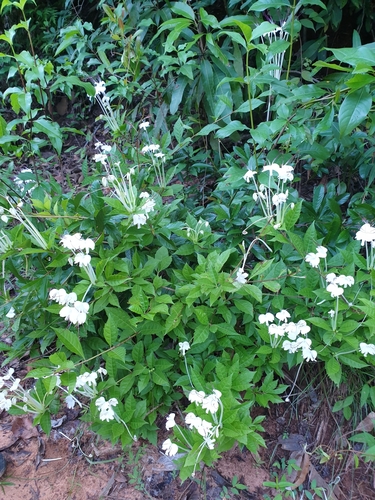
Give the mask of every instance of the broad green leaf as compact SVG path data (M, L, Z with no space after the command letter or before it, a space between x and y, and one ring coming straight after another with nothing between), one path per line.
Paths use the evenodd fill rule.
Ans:
M364 368L368 366L368 364L362 361L356 356L353 354L344 354L339 356L339 360L344 364L356 369L359 369Z
M53 146L59 155L61 154L62 146L62 133L58 123L50 121L44 118L39 118L33 122L33 125L36 130L43 133L47 135Z
M330 324L322 318L318 317L311 317L313 318L308 318L305 320L312 324L327 331L332 331L332 328Z
M329 49L328 50L332 51L336 59L344 63L354 66L360 66L370 68L375 66L375 42L371 42L373 43L366 44L359 47L351 48Z
M249 128L244 124L238 120L234 120L227 125L216 132L215 137L219 139L223 139L228 137L234 133L238 131L249 130Z
M359 125L365 120L371 108L372 102L372 98L368 91L364 88L361 89L349 94L344 100L340 107L338 116L340 136L343 137L348 135Z
M263 21L260 25L253 29L252 33L251 40L254 40L265 34L270 32L273 31L279 27L275 24L271 23L267 21Z
M242 22L243 21L235 20L235 24L240 28L245 38L247 45L248 45L251 39L252 35L252 30L249 25Z
M318 213L320 208L321 208L322 203L325 196L325 187L322 183L314 187L313 195L313 199L312 203L314 211Z
M288 230L292 229L299 219L301 213L302 205L302 200L295 204L293 208L289 208L286 213L284 217L284 225L286 230Z
M58 337L60 341L67 349L73 353L78 355L84 358L83 350L79 339L77 334L65 329L59 328L53 328Z
M195 14L193 10L188 4L181 2L176 2L171 5L171 8L172 12L178 15L189 19L192 21L196 20L195 19Z
M220 128L220 126L214 123L211 123L202 128L196 135L199 136L207 135L212 132Z

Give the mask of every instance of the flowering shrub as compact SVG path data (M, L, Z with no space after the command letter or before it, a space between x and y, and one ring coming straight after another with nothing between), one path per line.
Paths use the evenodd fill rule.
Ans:
M350 82L351 70L344 72L349 91L338 106L343 84L324 90L307 74L312 86L293 80L283 81L283 53L294 40L290 27L303 26L289 18L281 27L267 21L251 30L258 18L249 16L249 24L228 18L221 23L204 9L195 9L180 1L155 21L156 36L146 37L147 16L127 49L133 55L126 70L115 60L108 79L80 85L94 95L102 111L99 127L107 128L106 142L96 141L95 151L83 166L84 179L81 192L63 193L57 182L38 179L37 171L23 171L0 186L1 311L10 342L0 344L6 356L5 365L28 351L32 368L24 381L14 377L10 369L1 378L0 408L15 413L30 413L48 434L51 419L61 408L79 406L82 416L102 436L125 445L140 437L158 444L157 417L168 415L165 426L172 436L159 445L164 452L179 461L182 479L196 473L202 462L210 464L236 442L254 452L263 445L261 417L251 418L252 407L290 401L295 385L288 389L281 381L286 368L297 372L307 364L318 363L336 385L345 380L350 369L362 374L365 381L359 398L362 406L375 401L375 392L366 370L375 364L373 285L375 228L361 218L373 216L373 207L346 192L345 183L333 178L317 184L307 202L296 188L303 173L320 176L330 161L335 161L346 144L351 152L358 146L372 154L372 149L359 142L362 134L349 135L366 121L372 102L367 82L356 88L365 67ZM26 89L11 88L14 111L22 109L31 120L31 93ZM147 55L155 55L152 43L171 28L161 52L149 64L141 40L151 39ZM105 73L105 49L89 62ZM108 9L115 31L125 29L116 12ZM251 69L249 52L256 50L263 67ZM242 145L229 146L240 131L250 138ZM254 122L256 106L266 111L267 121ZM369 159L360 172L372 182L372 164ZM115 43L125 37L111 34L111 55L119 52ZM12 141L2 122L1 148ZM57 150L61 152L61 134L50 134ZM207 27L206 51L196 44ZM210 122L205 125L193 109L203 109ZM247 61L240 77L233 62ZM58 50L70 47L72 41L65 39ZM159 68L165 81L153 79ZM44 118L34 121L43 131ZM135 109L123 109L126 99ZM32 74L27 83L36 88ZM252 95L267 84L267 91ZM190 113L178 116L180 107ZM66 81L77 84L77 76Z

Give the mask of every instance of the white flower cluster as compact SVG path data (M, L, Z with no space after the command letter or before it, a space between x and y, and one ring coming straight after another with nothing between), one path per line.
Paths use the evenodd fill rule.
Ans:
M335 273L329 273L326 277L327 286L326 289L331 295L332 299L338 297L344 293L344 288L352 286L355 282L352 276L338 275L337 277Z
M327 248L326 248L322 246L318 246L315 253L312 252L307 254L305 258L305 261L311 265L311 267L317 268L318 267L320 263L320 259L326 259L328 251Z
M284 340L282 345L283 349L293 353L294 353L301 349L302 357L309 362L315 360L317 356L317 352L311 349L312 341L305 336L310 332L311 328L307 325L305 320L301 320L296 323L287 321L291 316L287 310L282 310L275 315L280 324L273 323L275 318L273 314L269 312L265 314L261 314L258 319L259 323L267 325L272 347L276 347L280 343L280 339L287 336L289 340Z
M361 246L364 246L365 243L370 243L373 248L375 245L375 228L370 225L371 224L365 223L356 234L355 239L361 241Z
M192 412L188 413L185 418L185 423L188 428L192 430L195 430L204 438L200 448L200 453L204 446L206 446L210 449L214 449L215 441L219 435L219 429L221 425L222 412L218 420L217 413L220 407L222 411L222 403L220 399L222 395L220 391L214 389L211 395L207 395L202 391L192 390L189 394L188 398L190 402L198 405L205 409L206 413L210 413L214 421L214 424L196 415ZM173 456L177 454L179 447L168 438L162 445L162 448L168 456ZM177 425L175 421L175 414L172 413L168 415L166 422L166 429L169 430Z
M64 289L52 289L49 294L49 298L54 301L63 306L59 313L59 315L68 321L75 325L80 325L86 323L87 316L89 309L89 304L86 302L82 302L77 300L77 295L73 292L68 294Z
M286 203L289 195L289 191L284 189L284 183L293 181L294 177L293 172L293 167L289 165L280 165L273 163L263 167L262 172L269 172L270 176L268 186L264 184L259 184L259 187L255 180L256 172L251 170L247 170L243 177L245 181L249 183L251 179L255 187L255 191L253 194L253 198L255 202L259 202L261 208L266 218L271 219L276 218L274 226L276 229L280 227L283 222L286 210ZM271 177L275 173L277 177L276 189L271 187ZM294 204L291 204L291 208L294 208Z
M149 214L155 210L155 202L147 192L141 192L137 197L137 192L132 183L132 177L135 173L135 168L130 168L128 173L124 174L120 168L120 163L116 162L111 168L109 154L112 148L97 141L95 147L100 149L101 153L96 154L93 158L95 162L100 162L105 168L107 175L102 178L102 184L104 188L109 188L114 197L118 199L124 207L128 215L132 215L132 222L138 229L145 224L149 217Z
M117 122L116 118L110 105L110 100L106 93L106 86L104 81L99 81L94 84L95 90L95 97L103 112L106 118L109 125L113 131L119 131L119 126Z
M375 268L375 250L374 252L375 244L375 228L370 225L371 224L365 223L356 234L355 239L360 240L361 242L361 246L365 245L366 251L366 256L367 266L368 270Z
M81 233L76 233L72 235L66 234L61 238L60 244L65 248L73 251L74 255L74 263L79 265L80 267L89 265L91 261L91 257L89 254L89 250L94 250L95 244L93 240L89 238L83 239Z
M117 406L118 402L116 398L112 398L107 401L106 401L104 397L101 397L96 400L95 404L98 408L100 412L99 418L108 422L111 420L115 419L115 413L112 408L113 406Z
M44 412L44 405L30 395L30 390L25 390L20 384L20 378L13 378L14 369L10 367L6 375L0 376L0 388L4 388L0 393L0 410L4 410L8 411L12 406L37 415L38 414Z
M359 344L359 347L361 352L364 356L365 358L368 354L372 355L375 355L375 345L373 344L367 344L362 342L362 343Z

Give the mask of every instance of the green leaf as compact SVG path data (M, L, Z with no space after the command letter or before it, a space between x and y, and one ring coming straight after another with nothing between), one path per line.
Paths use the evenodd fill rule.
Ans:
M302 200L295 204L293 208L290 207L287 211L284 217L284 225L286 230L288 230L292 229L299 219L301 213L302 205Z
M227 138L228 137L234 133L238 131L249 130L249 128L244 124L238 120L234 120L227 125L216 132L215 137L221 139Z
M368 364L360 360L357 355L351 354L344 354L339 356L339 360L344 364L356 369L359 369L364 368L368 366Z
M132 356L133 360L137 363L141 363L144 362L144 347L143 342L138 342L133 348L132 352Z
M258 0L248 8L253 11L255 11L262 12L269 9L278 9L284 7L290 7L290 5L289 0Z
M44 118L39 118L33 122L33 125L36 130L43 133L47 135L53 146L59 155L61 154L62 146L62 135L60 127L57 122L52 122Z
M325 364L327 374L333 382L337 385L341 382L342 371L340 363L334 358L330 358Z
M318 317L312 317L305 320L312 324L327 331L332 331L332 328L330 324L322 318Z
M77 334L65 329L59 328L53 328L58 337L60 341L67 349L73 353L78 355L84 358L83 350L79 339L78 338Z
M118 335L118 330L116 325L112 317L110 316L104 326L103 333L103 335L105 339L109 346L111 346L116 342Z
M193 21L195 20L195 14L193 10L190 6L185 3L181 2L175 2L171 7L172 12L180 16L184 17Z
M343 137L348 135L359 125L365 120L371 108L372 102L371 94L364 88L361 89L349 94L344 100L340 107L338 116L340 136Z
M209 335L209 330L208 326L204 325L199 325L195 328L194 335L194 340L193 345L194 345L205 342Z

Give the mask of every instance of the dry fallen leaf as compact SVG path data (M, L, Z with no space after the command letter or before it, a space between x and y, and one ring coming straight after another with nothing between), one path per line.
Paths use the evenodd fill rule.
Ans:
M355 430L356 431L367 432L372 432L375 426L375 412L370 412L358 425Z
M300 466L300 470L294 472L297 473L293 479L290 477L287 481L293 481L293 485L287 489L293 490L297 488L303 484L309 472L310 468L310 458L307 452L292 452L291 457L296 461L296 465Z
M32 423L32 418L28 416L26 417L17 417L13 420L11 429L14 437L17 439L21 438L26 440L32 437L38 437L39 433L36 427Z

